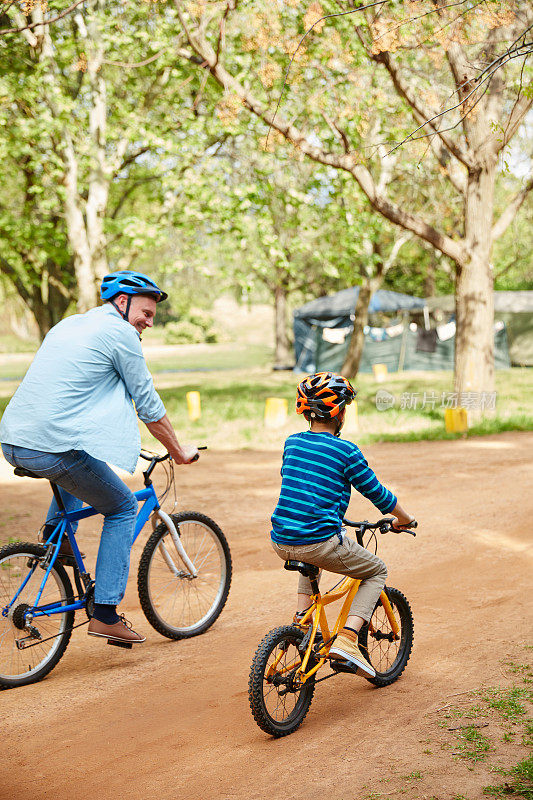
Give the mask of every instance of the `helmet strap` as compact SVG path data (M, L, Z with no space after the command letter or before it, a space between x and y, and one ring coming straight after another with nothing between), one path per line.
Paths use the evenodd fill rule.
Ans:
M341 434L341 430L343 425L344 419L340 418L343 417L343 413L345 406L341 410L339 414L336 419L337 423L336 431L335 432L334 436L338 438Z
M131 295L127 295L127 302L126 307L124 312L122 312L114 300L114 299L110 301L111 303L121 315L125 321L129 322L128 318L131 305L132 297Z

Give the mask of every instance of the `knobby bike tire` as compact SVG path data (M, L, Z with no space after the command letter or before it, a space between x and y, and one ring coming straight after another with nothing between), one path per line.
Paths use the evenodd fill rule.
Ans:
M42 645L20 651L16 649L15 638L24 637L24 630L17 629L11 620L0 616L0 635L5 630L5 635L0 637L0 687L11 688L35 683L43 679L58 663L62 657L70 640L75 614L73 610L60 615L53 615L49 618L61 617L60 632ZM8 601L7 596L12 581L8 579L9 561L17 557L27 557L29 562L44 556L47 548L38 544L17 542L0 548L0 611ZM50 580L55 580L65 604L74 602L72 586L64 567L56 560L47 581L44 592ZM30 663L27 672L16 674L6 672L2 652L3 647L13 648L11 657L12 671L17 662L21 664L24 657L28 660L38 658L42 654L41 647L49 648L40 661L32 668ZM27 573L21 573L19 579L13 580L13 586L19 580L17 588L21 585ZM39 628L40 621L48 618L36 618L32 624ZM39 570L39 585L44 573ZM41 638L47 638L45 629ZM31 569L28 565L27 570Z
M412 612L409 603L404 595L395 588L387 587L385 590L390 602L396 618L400 625L400 639L395 641L385 638L391 635L392 629L380 600L372 615L371 622L375 630L374 634L370 633L368 625L364 625L359 635L359 643L364 653L376 671L376 677L364 676L368 681L378 687L388 686L398 679L406 667L412 650L414 635L414 625Z
M314 676L305 683L301 689L289 692L282 696L293 697L297 695L295 705L283 719L276 718L274 714L283 702L278 695L277 703L273 714L269 707L276 703L276 686L272 683L267 682L265 676L271 655L281 646L292 650L288 657L290 664L298 652L298 647L305 635L300 628L293 626L281 626L269 632L262 640L256 652L252 662L249 680L249 701L253 717L260 728L267 733L277 738L291 734L301 725L310 707L315 688L315 681ZM267 702L270 696L274 696L272 702Z
M232 573L231 555L225 535L217 524L207 516L196 512L183 512L171 515L179 535L190 543L196 534L188 535L187 523L199 528L200 542L192 546L193 552L186 552L193 562L198 561L199 567L198 578L190 580L186 577L174 578L164 565L158 548L166 536L171 537L165 523L159 524L148 539L141 556L138 572L138 590L141 607L147 619L154 629L167 638L177 640L202 634L215 622L225 606L230 588ZM165 609L157 606L158 579L160 584L168 582L168 596L173 592L174 600L165 603ZM216 551L215 556L205 556L205 537L213 543ZM181 565L174 546L169 540L169 546L172 551L172 560ZM196 592L198 611L189 598ZM220 570L220 576L212 578L208 570ZM190 602L186 610L187 597ZM202 601L205 607L199 606Z

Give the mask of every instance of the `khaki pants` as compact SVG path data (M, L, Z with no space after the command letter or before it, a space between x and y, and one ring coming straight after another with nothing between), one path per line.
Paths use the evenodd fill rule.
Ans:
M272 542L273 550L284 560L299 560L319 567L331 572L356 578L362 581L352 604L349 614L362 617L365 621L369 621L380 594L384 587L387 575L387 567L381 559L345 535L341 543L340 536L336 534L328 540L312 544L300 545L282 545ZM300 574L298 588L298 593L311 595L312 591L309 579Z

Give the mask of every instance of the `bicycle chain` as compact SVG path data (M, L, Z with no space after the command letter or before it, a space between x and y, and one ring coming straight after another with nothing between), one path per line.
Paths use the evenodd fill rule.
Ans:
M21 649L25 650L38 645L42 644L47 641L51 640L66 633L70 632L76 628L87 624L91 621L88 618L88 620L73 626L59 633L44 639L39 639L33 644L24 645Z

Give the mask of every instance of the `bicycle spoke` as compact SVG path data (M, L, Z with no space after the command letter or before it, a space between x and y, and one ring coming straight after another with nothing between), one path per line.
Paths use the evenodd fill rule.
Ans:
M217 601L225 581L225 558L219 542L214 536L210 528L200 522L184 520L177 524L181 543L197 572L197 578L168 578L169 566L161 552L162 546L175 553L181 559L168 532L160 541L160 545L154 551L150 566L150 597L152 606L157 614L166 625L184 628L200 623ZM176 558L169 556L174 563Z
M35 639L30 648L19 650L16 642L29 636L29 629L21 629L15 625L12 614L21 614L24 606L32 608L37 596L43 577L42 573L37 574L34 566L28 568L28 560L35 565L36 558L34 553L21 550L9 552L9 545L0 565L0 608L12 603L9 618L3 618L0 630L0 680L5 682L11 679L26 683L39 678L34 677L54 659L61 643L61 635L66 627L66 613L35 617L30 623L39 633L44 642ZM40 600L41 606L52 603L65 604L67 596L65 588L55 569L51 570Z

